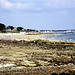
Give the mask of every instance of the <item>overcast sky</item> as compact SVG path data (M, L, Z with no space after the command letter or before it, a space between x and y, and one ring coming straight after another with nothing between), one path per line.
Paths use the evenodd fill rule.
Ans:
M75 29L75 0L0 0L0 23L4 23L6 25L11 25L15 27L21 26L25 28L26 29L36 29L40 30L41 29L52 30L57 29L55 30L60 29Z

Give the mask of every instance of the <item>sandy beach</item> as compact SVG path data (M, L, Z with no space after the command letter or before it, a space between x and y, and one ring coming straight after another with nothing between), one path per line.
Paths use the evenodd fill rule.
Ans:
M29 41L42 39L40 40L49 40L47 38L43 38L42 36L51 35L56 35L54 34L43 34L31 35L18 33L0 33L0 39L9 40L17 40L18 41L22 40Z
M19 34L21 35L13 35L12 37L16 40L24 40L28 41L35 40L42 39L41 36L42 35L23 35Z
M59 40L49 39L42 36L55 35L61 35L59 34L44 34L32 35L28 35L20 34L16 34L18 35L14 35L10 36L13 37L11 38L18 41L23 40L28 41L39 40L43 40L53 42L66 42L75 43L75 41L71 41L63 40Z
M55 35L61 35L59 34L43 34L31 35L18 33L0 33L0 39L5 40L15 40L19 41L23 40L28 41L39 40L43 40L53 42L63 42L67 43L65 42L71 43L75 43L75 41L70 41L64 40L66 41L62 40L56 40L45 38L42 36Z

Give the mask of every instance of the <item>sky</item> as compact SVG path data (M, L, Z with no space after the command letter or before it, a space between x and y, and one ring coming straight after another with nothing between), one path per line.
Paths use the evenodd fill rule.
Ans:
M58 30L71 29L75 29L75 0L0 0L0 23L2 23L6 25L6 26L10 25L15 27L19 27L20 26L26 29L30 29L45 30Z

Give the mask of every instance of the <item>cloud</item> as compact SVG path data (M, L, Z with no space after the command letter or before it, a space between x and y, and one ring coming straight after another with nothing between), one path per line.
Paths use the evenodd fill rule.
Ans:
M31 4L26 3L16 2L13 0L14 2L6 0L0 0L0 8L11 10L19 10L26 9L32 6L30 6Z
M0 0L0 8L2 9L13 10L11 11L15 10L19 10L32 11L46 11L47 9L47 11L51 9L55 9L68 8L75 8L75 0Z
M8 9L12 7L12 3L6 0L0 0L0 8L3 8Z
M52 8L57 8L55 9L62 8L75 8L75 0L53 0L49 1L50 0L47 1L43 4L47 7Z

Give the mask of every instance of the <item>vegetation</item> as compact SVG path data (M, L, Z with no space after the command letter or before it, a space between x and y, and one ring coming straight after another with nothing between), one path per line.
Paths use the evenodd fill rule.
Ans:
M10 26L12 25L6 26L4 24L0 23L0 33L19 33L20 31L31 32L35 32L33 31L38 32L38 30L30 29L25 29L22 27L17 27L16 30L12 30L16 27Z
M23 27L17 27L17 31L22 31Z
M7 31L7 33L20 33L20 31Z
M31 32L29 31L34 31L38 32L38 30L31 29L28 29L24 31Z
M16 69L12 69L15 67L11 67L3 68L4 69L3 72L3 75L21 75L24 73L23 75L51 75L51 74L54 75L75 75L75 70L74 72L75 66L75 45L73 42L72 44L68 43L67 44L63 43L60 42L60 44L57 42L53 43L48 41L49 42L45 41L38 40L30 41L25 41L23 40L19 41L13 40L15 41L9 40L0 40L0 53L1 59L0 63L5 63L3 64L9 63L7 64L12 63L16 65L15 68ZM14 73L15 72L19 73L17 72L21 73L22 74L14 74ZM8 72L11 71L10 73L13 73L13 74L7 74ZM2 74L1 70L2 72L2 68L1 67L0 74L1 72ZM19 70L18 67L21 67ZM25 68L22 68L23 67ZM8 68L10 69L7 69ZM6 73L6 74L5 74L4 73Z
M0 31L6 30L5 29L6 26L4 24L0 23Z
M7 26L7 29L11 29L11 31L15 28L12 26Z

